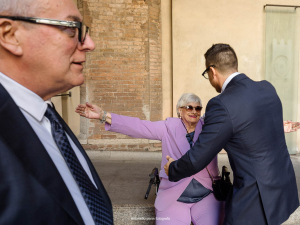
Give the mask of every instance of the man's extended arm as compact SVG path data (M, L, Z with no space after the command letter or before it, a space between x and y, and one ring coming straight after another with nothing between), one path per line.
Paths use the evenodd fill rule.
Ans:
M218 98L214 98L209 101L205 115L205 117L203 129L198 139L190 150L178 160L171 163L169 167L169 181L177 181L186 177L188 177L197 173L206 167L211 161L225 146L228 141L231 137L233 133L233 128L231 119L226 109Z

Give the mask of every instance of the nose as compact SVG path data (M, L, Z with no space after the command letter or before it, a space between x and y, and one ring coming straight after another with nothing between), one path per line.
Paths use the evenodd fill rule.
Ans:
M194 106L192 110L193 113L197 113L196 108Z
M86 37L83 43L79 42L78 45L78 49L82 51L87 51L85 52L93 51L95 48L95 44L94 42L89 35L90 34L86 34Z

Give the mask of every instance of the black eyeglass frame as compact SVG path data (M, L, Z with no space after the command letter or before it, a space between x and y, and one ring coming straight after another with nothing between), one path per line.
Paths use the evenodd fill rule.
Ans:
M49 25L66 27L73 28L77 28L78 30L78 38L79 42L84 43L86 36L89 30L89 27L84 24L83 22L75 21L64 21L51 19L41 18L31 17L11 16L1 16L0 14L0 18L4 18L12 20L24 21L26 22L38 24L42 24Z
M209 78L204 75L209 71L210 67L216 68L215 67L217 66L213 65L209 65L211 66L208 66L202 74L202 76L206 79L207 79Z
M202 106L198 106L194 107L190 105L186 105L188 106L183 106L179 108L184 108L188 111L193 111L195 109L196 112L202 112L200 111L204 108ZM199 107L201 109L197 111L197 109L195 108Z

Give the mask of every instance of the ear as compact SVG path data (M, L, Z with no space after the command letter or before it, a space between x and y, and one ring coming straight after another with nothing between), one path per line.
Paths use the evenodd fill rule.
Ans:
M182 108L179 108L178 111L181 118L182 111Z
M212 71L213 76L214 78L217 74L217 70L213 67L210 67L210 68Z
M20 25L17 23L11 20L5 19L0 19L0 46L8 51L13 54L17 56L19 56L23 55L23 50L18 39L18 34L20 30Z

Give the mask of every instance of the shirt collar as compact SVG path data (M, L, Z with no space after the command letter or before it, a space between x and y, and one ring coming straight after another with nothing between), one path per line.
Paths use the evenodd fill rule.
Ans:
M230 81L236 76L240 74L239 72L234 72L236 73L231 74L225 81L223 84L221 91L221 93L225 90Z
M25 111L37 120L40 121L42 120L44 115L47 108L47 103L39 96L30 90L0 72L0 82L10 95L15 102L18 107Z

